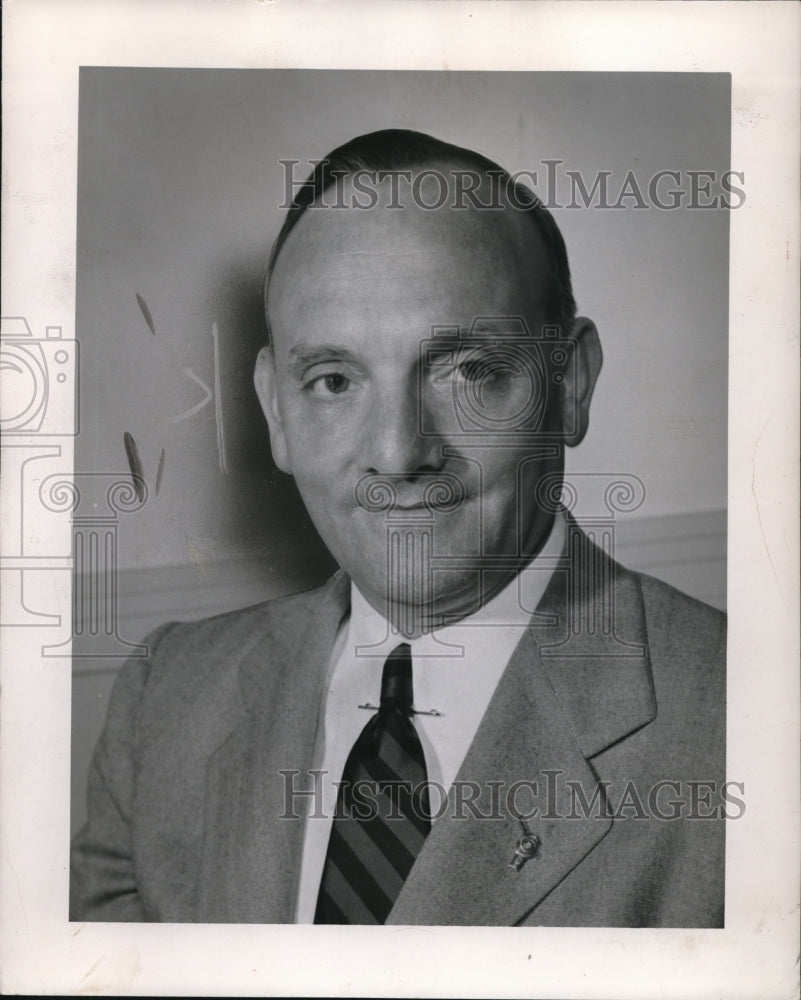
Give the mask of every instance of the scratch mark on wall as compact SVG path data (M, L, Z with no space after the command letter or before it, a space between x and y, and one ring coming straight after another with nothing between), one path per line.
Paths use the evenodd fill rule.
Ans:
M159 461L157 472L155 488L156 496L159 492L163 474L165 459L165 449L162 448Z
M212 392L204 382L189 368L186 367L182 369L183 374L190 378L201 387L205 394L205 398L187 410L173 417L166 419L168 423L175 424L187 419L204 408L212 398Z
M128 432L124 432L124 445L135 491L140 502L144 500L145 493L144 486L144 478L141 460L139 455L137 446L133 436Z
M142 296L138 293L136 293L136 297L137 301L146 323L152 334L155 336L155 327L151 312Z
M165 419L167 423L176 424L193 416L206 407L213 398L219 471L227 476L228 471L226 451L222 398L222 388L220 362L219 337L217 324L213 321L211 330L213 351L213 390L190 368L186 367L182 369L183 374L194 381L201 389L205 395L200 401L191 407L175 416Z
M221 394L221 381L219 357L219 341L217 324L213 321L212 328L212 333L214 356L214 380L215 416L217 436L218 459L220 470L224 475L228 472L226 459L223 417Z

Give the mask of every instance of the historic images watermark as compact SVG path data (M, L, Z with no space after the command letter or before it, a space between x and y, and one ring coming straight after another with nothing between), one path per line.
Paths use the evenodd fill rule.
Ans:
M609 170L599 170L593 173L568 168L562 159L543 159L537 169L525 169L510 173L500 169L441 168L372 170L363 168L347 172L333 172L334 183L310 202L308 209L328 208L369 210L377 207L382 196L390 195L383 207L394 210L414 206L428 210L503 209L527 210L536 202L548 209L654 209L664 211L681 210L739 209L746 203L745 176L743 171L665 168L642 178L632 168L622 174ZM302 162L295 159L280 159L284 182L284 199L278 207L284 211L296 207L297 194L313 184L297 168ZM313 170L327 165L328 160L306 160Z
M680 820L738 820L746 814L745 782L739 781L661 779L645 786L632 780L617 785L605 779L592 784L568 778L560 769L542 769L539 779L479 782L457 778L449 788L432 779L416 784L399 780L342 782L334 779L326 770L279 770L283 784L281 820L329 820L346 815L362 821L403 819L411 810L421 818L488 821L512 818L519 820L622 820L670 822ZM336 796L338 813L325 809L325 785L339 789L343 784L345 794Z
M0 425L3 441L3 470L11 499L13 490L15 502L8 505L0 568L3 586L3 601L0 620L1 627L63 630L65 615L37 605L31 594L39 584L71 569L72 559L70 551L53 551L51 534L37 522L37 515L51 511L49 490L53 477L46 474L54 468L61 468L68 479L68 439L78 435L80 408L76 405L79 393L80 356L78 340L66 336L62 325L48 325L42 330L33 329L25 317L19 315L0 318L0 376L2 383ZM45 655L56 655L61 644L44 642L41 647Z

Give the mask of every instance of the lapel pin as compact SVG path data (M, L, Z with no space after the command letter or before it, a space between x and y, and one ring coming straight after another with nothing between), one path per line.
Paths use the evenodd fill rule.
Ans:
M522 831L522 835L518 841L516 846L515 853L509 864L516 872L519 872L525 863L536 856L539 850L541 842L539 837L531 832L526 823L522 819L519 821Z

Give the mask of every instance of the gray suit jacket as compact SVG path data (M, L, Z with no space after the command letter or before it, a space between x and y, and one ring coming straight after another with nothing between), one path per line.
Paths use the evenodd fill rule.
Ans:
M396 924L721 927L724 901L724 810L736 817L740 806L724 799L725 703L725 616L652 578L629 572L608 558L572 525L569 561L564 557L503 676L455 781L478 783L483 795L472 807L457 803L454 788L445 813L437 820L387 921ZM128 661L116 681L106 726L95 752L88 791L89 820L72 845L71 919L280 923L293 921L304 823L302 801L287 802L287 782L300 787L312 761L325 670L335 634L348 606L349 580L340 572L321 589L198 622L166 625L151 636L149 659ZM516 871L510 864L522 831L519 815L540 839L539 853Z

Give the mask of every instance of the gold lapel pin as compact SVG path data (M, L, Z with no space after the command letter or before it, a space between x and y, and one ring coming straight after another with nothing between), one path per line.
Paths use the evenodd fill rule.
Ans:
M521 819L519 820L522 831L522 835L518 841L515 849L515 853L509 864L516 872L519 872L525 863L536 856L539 850L541 843L540 838L532 832L524 821Z

